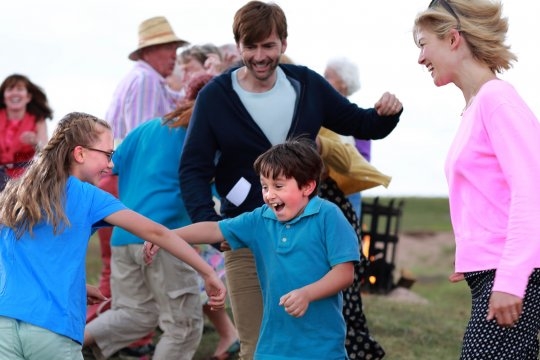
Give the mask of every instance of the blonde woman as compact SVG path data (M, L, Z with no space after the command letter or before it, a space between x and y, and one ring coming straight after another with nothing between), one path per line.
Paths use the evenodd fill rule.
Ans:
M472 310L463 341L461 359L537 359L540 322L540 225L540 193L537 186L540 181L540 141L540 123L512 85L498 78L497 74L509 69L516 57L505 42L508 25L507 19L502 17L502 6L500 2L485 0L446 0L431 2L428 9L417 15L413 30L415 42L420 49L419 63L427 68L436 86L442 86L452 83L461 90L465 103L458 130L446 160L446 172L449 188L450 209L456 244L455 273L449 278L453 281L466 280L471 290L472 298Z

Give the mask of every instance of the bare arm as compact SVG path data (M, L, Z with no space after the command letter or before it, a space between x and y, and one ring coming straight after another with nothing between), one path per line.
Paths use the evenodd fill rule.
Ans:
M36 122L36 131L25 131L21 134L20 139L22 143L28 144L38 149L38 150L46 144L48 139L47 126L45 120L40 120Z
M36 146L41 147L45 146L46 143L47 145L48 140L47 125L45 120L41 120L43 121L38 121L36 124L36 133L37 141Z
M208 221L206 222L201 222L193 224L180 228L174 229L173 232L178 236L179 236L187 242L191 244L210 244L224 242L223 236L216 221ZM144 251L145 263L150 264L159 250L159 246L150 242L145 242Z
M319 280L303 287L292 291L282 296L279 302L291 316L300 317L304 315L308 308L310 302L325 298L333 295L346 288L352 284L354 279L354 263L350 262L346 262L335 266L324 276Z
M213 221L203 221L205 222L200 222L172 230L176 233L175 234L181 237L190 244L211 244L223 242L225 240L220 230L217 222Z
M216 308L223 307L225 298L225 287L211 266L203 259L198 254L189 244L176 233L157 223L131 210L121 210L105 218L107 222L113 225L118 226L144 240L152 243L164 249L179 259L183 261L195 269L201 276L205 280L207 292L211 299L208 303Z

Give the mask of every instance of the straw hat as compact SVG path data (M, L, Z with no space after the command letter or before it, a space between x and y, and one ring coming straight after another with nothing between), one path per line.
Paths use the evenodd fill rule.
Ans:
M167 19L162 16L157 16L143 21L139 26L138 36L139 36L138 48L134 51L130 53L129 58L131 60L139 60L140 56L140 50L150 46L171 43L177 43L179 47L190 43L177 37L171 27Z

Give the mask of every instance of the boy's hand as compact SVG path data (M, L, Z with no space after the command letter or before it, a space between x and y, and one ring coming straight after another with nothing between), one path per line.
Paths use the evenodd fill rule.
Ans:
M301 288L292 291L287 294L283 295L280 299L279 305L284 307L285 311L290 315L296 317L300 317L304 315L307 310L309 306L310 301L306 290Z
M214 273L211 276L204 278L205 284L205 290L209 298L208 303L212 311L213 310L223 309L225 306L226 292L226 288L222 281L219 279L218 275Z
M152 262L154 257L157 253L160 248L160 247L150 242L146 241L143 246L143 255L144 261L146 265L150 265Z

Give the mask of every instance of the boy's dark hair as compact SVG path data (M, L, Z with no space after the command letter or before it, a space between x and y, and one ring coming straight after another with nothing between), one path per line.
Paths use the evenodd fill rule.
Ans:
M307 138L296 138L274 146L258 157L254 163L254 170L259 174L267 178L277 179L280 175L288 179L294 178L300 187L305 186L309 181L316 180L316 190L311 193L309 199L318 194L316 193L320 182L320 178L323 167L323 163L321 158L317 151L315 142Z
M286 17L282 9L276 3L267 3L260 1L250 1L236 12L233 24L233 32L236 44L244 43L245 44L251 44L266 39L275 30L281 41L286 40L288 35L287 30L287 24Z

